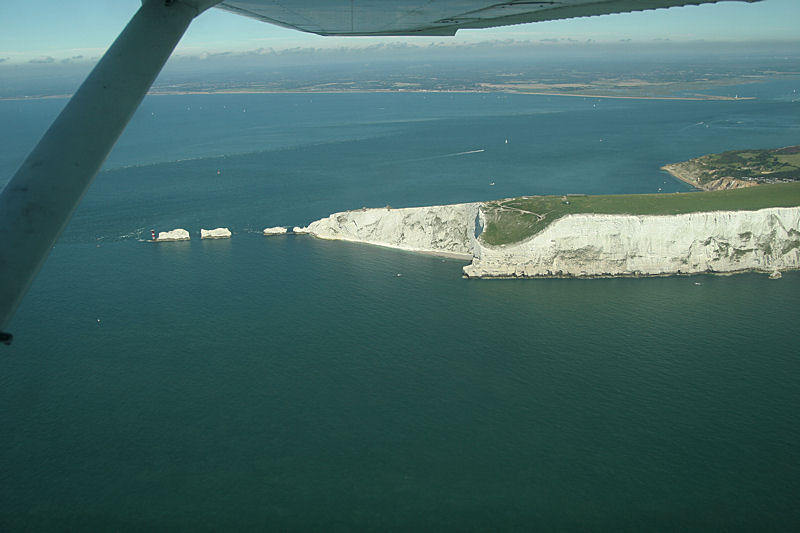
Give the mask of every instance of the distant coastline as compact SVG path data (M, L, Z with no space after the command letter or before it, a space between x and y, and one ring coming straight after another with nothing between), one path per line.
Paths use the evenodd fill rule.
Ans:
M640 100L695 101L740 101L755 100L755 97L733 97L717 95L672 96L620 95L541 91L530 91L515 89L481 90L475 89L414 89L404 88L402 89L301 89L297 90L285 89L232 89L210 90L169 90L155 89L148 92L149 96L176 95L244 95L267 94L388 94L392 93L403 94L511 94L541 96L558 96L601 99ZM52 95L18 96L0 97L0 101L21 101L71 98L72 94L56 94Z
M349 89L333 90L329 89L313 90L262 90L232 89L231 90L209 91L164 91L158 90L152 91L147 94L156 95L213 94L343 94L404 93L441 94L510 94L552 96L564 96L586 98L638 100L668 100L691 101L729 101L754 100L756 97L733 97L714 95L677 96L648 96L593 94L562 92L543 92L508 89L490 90L464 89Z

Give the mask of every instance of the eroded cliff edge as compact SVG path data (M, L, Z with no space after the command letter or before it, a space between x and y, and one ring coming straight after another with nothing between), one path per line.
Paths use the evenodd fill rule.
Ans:
M515 243L492 246L478 238L486 222L480 202L404 209L365 209L334 214L295 231L306 232L321 238L359 242L420 252L444 254L472 260L463 270L465 276L474 278L654 276L658 275L755 271L773 272L800 268L800 207L769 208L751 211L721 211L666 215L574 214L557 219L535 235Z
M294 228L295 233L309 233L320 238L358 242L419 252L432 253L467 259L472 259L477 234L481 231L479 224L479 202L438 206L393 209L389 208L374 208L335 213L326 218L313 222L305 228Z

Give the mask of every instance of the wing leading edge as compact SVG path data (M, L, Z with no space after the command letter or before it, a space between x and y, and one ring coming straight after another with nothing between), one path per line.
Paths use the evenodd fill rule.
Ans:
M216 7L224 10L274 24L311 33L328 36L357 36L454 35L458 29L473 29L554 20L712 3L724 1L757 2L762 0L509 0L505 1L477 0L225 0Z

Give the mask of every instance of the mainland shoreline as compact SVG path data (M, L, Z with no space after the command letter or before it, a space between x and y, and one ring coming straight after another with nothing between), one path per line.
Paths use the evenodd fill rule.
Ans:
M207 95L245 95L268 94L388 94L396 93L411 94L511 94L541 96L571 97L597 99L641 100L680 101L742 101L755 100L757 97L750 97L714 95L674 96L618 95L559 92L545 92L508 89L492 90L460 89L324 89L317 90L309 89L294 90L288 89L232 89L210 90L185 90L153 89L146 94L150 96ZM73 94L55 94L53 95L18 96L0 97L0 101L25 101L32 100L65 99L71 98Z

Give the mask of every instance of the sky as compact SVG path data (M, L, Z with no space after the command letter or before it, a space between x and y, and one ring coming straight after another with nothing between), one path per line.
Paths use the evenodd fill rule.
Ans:
M800 50L800 35L797 24L800 19L800 0L764 0L758 3L727 2L654 11L529 24L482 30L462 30L454 37L369 38L365 37L322 37L282 28L215 9L211 9L196 19L178 46L175 56L200 56L204 54L239 53L261 49L366 47L378 43L405 43L427 47L431 43L455 46L472 43L508 40L541 43L593 42L606 43L631 41L635 43L712 41L721 42L781 41ZM0 66L30 63L48 63L96 60L111 43L140 5L140 0L38 0L34 3L27 0L1 0L0 5Z

